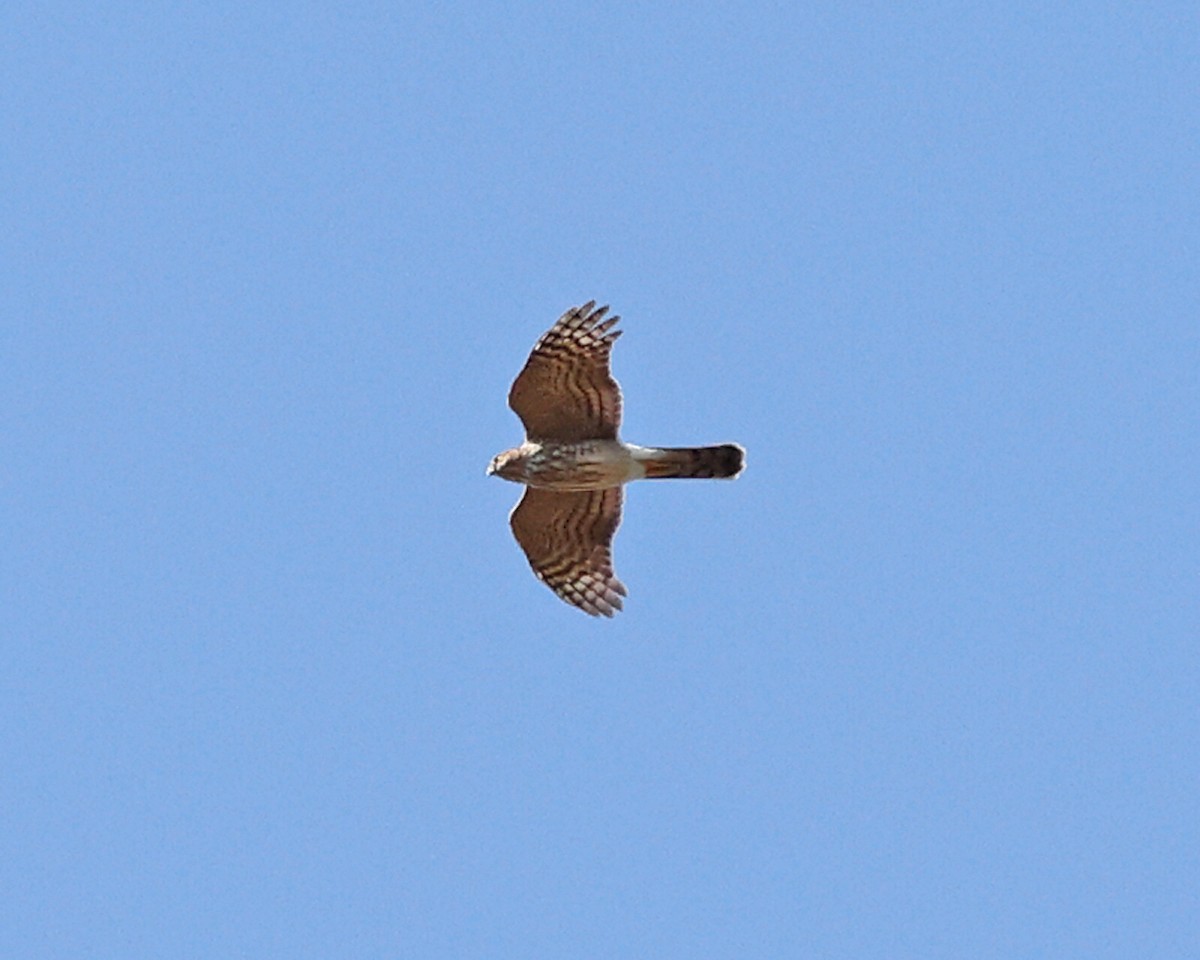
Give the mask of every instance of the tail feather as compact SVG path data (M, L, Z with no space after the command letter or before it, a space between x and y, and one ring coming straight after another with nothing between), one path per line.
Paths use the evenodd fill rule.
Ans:
M694 448L654 448L642 461L648 478L736 478L745 466L745 449L736 443Z

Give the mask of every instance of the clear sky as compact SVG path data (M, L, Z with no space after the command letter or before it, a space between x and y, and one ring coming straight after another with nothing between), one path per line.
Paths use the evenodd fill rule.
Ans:
M973 958L1194 958L1200 954L1200 35L1194 3L1016 3L998 4L420 4L8 4L0 17L0 357L0 530L0 956L15 958ZM625 318L613 362L626 394L625 438L649 445L741 441L749 467L736 483L650 482L631 487L614 553L631 596L614 621L588 619L535 581L505 522L520 489L483 473L491 457L523 436L504 397L535 339L567 307L595 298Z

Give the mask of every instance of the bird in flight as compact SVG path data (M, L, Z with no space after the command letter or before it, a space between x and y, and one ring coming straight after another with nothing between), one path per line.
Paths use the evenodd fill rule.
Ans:
M610 350L622 331L614 328L620 317L604 318L609 308L591 301L568 311L537 341L524 367L512 385L507 402L525 426L526 442L493 458L486 473L525 485L525 492L509 518L512 531L536 575L563 600L594 616L614 616L628 592L612 568L612 540L622 517L622 485L636 479L685 478L736 478L744 468L745 450L738 444L683 448L642 447L622 442L618 436L622 405L622 393L610 370Z

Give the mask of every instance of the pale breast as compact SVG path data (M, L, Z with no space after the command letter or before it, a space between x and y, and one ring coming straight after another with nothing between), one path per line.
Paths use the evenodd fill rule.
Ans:
M529 456L527 474L528 482L531 486L563 490L588 490L612 487L644 476L644 470L619 441L596 440L577 443L565 443L541 442L540 449Z

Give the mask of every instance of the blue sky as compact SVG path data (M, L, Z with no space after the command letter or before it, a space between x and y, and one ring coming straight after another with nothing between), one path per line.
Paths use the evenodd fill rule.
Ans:
M1200 938L1200 508L1198 32L1192 4L692 4L14 4L0 15L2 409L4 544L0 572L0 953L8 957L821 958L1195 957ZM738 482L634 485L614 552L631 597L616 620L595 622L559 602L531 576L505 522L519 489L483 473L491 456L522 438L504 397L536 337L567 307L595 297L626 318L613 362L626 394L625 438L647 444L741 441L750 466Z

